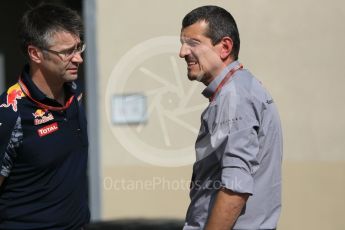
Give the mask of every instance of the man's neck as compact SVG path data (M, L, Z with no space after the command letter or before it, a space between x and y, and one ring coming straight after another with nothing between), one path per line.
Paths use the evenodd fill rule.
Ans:
M49 98L53 99L60 103L62 105L66 104L65 103L65 94L63 84L62 82L58 82L45 76L40 69L30 68L30 73L32 80L34 83L39 89L42 92Z
M223 61L221 66L218 68L212 71L211 76L209 77L204 76L201 81L201 82L207 86L217 77L221 74L224 69L233 62L236 61L231 58L227 58L229 59Z

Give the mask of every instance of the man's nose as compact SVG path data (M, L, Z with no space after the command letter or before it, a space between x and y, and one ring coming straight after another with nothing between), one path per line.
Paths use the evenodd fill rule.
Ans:
M82 59L81 53L78 53L78 52L74 54L71 61L74 62L79 63L79 64L83 62L83 57Z
M180 58L184 58L186 56L190 54L190 50L188 46L186 44L182 44L180 49L179 56Z

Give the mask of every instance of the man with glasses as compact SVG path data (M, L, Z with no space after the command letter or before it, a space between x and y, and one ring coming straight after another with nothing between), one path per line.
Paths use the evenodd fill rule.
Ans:
M83 29L80 17L76 12L62 6L48 4L44 4L31 9L24 14L20 24L20 31L21 47L28 63L23 69L16 84L10 87L0 98L0 229L30 229L34 230L47 229L82 229L89 220L89 212L87 198L87 172L88 146L86 122L84 110L81 104L81 91L76 82L80 65L83 61L81 54L86 48L81 39Z
M191 201L187 212L184 230L224 230L235 229L256 230L260 229L271 230L276 228L281 208L281 174L282 152L282 136L279 116L275 104L267 90L261 84L238 60L240 45L239 34L236 23L231 14L224 9L216 6L203 6L193 10L185 16L182 22L180 57L186 59L188 79L203 82L206 86L202 94L211 102L201 116L201 127L195 144L197 160L194 164L190 195Z

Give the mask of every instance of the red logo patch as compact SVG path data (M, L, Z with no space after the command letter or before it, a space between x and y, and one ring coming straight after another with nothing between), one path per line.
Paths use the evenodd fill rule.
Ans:
M58 123L56 122L54 123L53 123L40 129L37 131L39 136L42 137L50 134L58 130L59 129L58 127Z
M35 119L34 118L34 123L35 125L39 125L50 121L54 119L53 115L47 110L37 109L35 113L32 113Z

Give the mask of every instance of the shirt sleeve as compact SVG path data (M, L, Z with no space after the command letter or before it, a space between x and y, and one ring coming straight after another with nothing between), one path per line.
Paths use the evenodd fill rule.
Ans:
M23 135L21 125L21 120L19 116L15 113L7 112L5 108L0 108L0 166L0 176L8 177L13 166L14 161L17 155L17 149L22 142Z
M254 186L253 174L254 174L260 166L258 158L259 148L258 132L260 124L259 114L254 102L253 99L247 96L241 96L237 94L225 97L221 106L219 117L218 130L218 137L222 138L223 147L221 157L221 180L222 186L233 191L232 192L253 194Z

